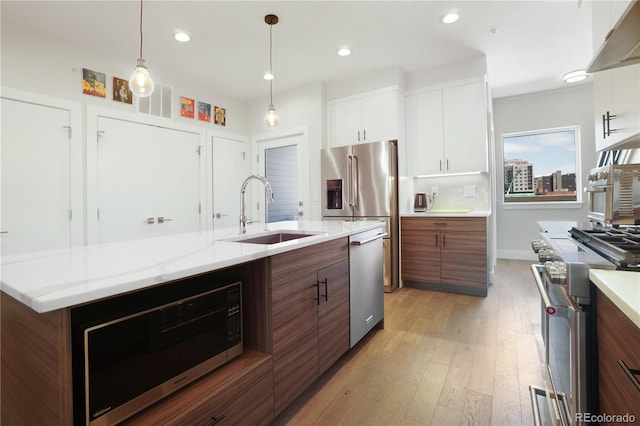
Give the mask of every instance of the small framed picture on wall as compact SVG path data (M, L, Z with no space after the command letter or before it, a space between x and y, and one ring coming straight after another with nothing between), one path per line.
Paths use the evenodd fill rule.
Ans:
M185 97L181 97L180 108L180 114L182 117L189 118L193 119L194 117L195 103L194 99L189 98Z
M83 79L82 83L83 89L83 93L88 95L106 98L106 75L103 73L84 68L83 69Z
M225 126L226 124L226 109L221 107L215 106L214 111L214 124Z
M199 101L198 102L198 120L207 122L211 122L211 104Z
M113 90L112 88L113 96L113 100L116 101L128 104L132 104L132 98L133 100L132 92L129 87L129 84L127 80L121 79L113 76Z

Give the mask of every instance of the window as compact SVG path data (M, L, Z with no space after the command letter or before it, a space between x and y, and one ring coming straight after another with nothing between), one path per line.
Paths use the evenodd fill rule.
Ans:
M558 203L577 202L581 201L579 192L580 182L579 157L579 126L569 127L508 134L502 136L503 148L504 183L503 198L505 204L528 203Z

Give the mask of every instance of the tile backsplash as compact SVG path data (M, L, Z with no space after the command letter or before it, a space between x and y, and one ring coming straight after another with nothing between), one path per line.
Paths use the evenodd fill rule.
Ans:
M425 193L432 196L435 192L433 209L457 209L490 210L491 206L490 191L490 182L488 173L473 175L425 177L399 177L399 208L401 214L413 212L414 193Z

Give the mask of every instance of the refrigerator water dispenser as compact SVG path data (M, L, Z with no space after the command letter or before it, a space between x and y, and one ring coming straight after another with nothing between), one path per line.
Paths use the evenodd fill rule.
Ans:
M342 179L335 179L326 181L327 203L326 209L330 210L340 210L343 208L342 201Z

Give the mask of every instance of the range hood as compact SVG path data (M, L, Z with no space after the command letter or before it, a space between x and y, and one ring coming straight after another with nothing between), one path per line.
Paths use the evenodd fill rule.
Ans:
M615 26L607 35L603 44L588 67L587 72L591 73L640 63L640 1L634 0L629 6Z

